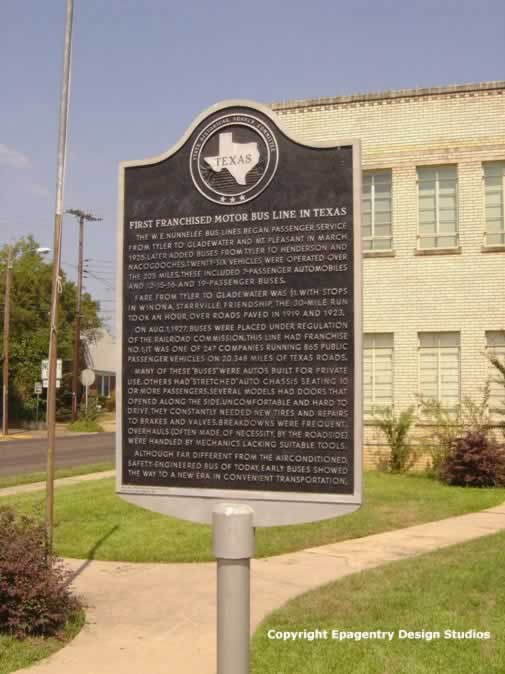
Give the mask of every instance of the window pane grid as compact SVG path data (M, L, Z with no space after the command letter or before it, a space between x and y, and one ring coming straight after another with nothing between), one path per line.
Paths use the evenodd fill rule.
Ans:
M97 374L96 379L96 390L99 397L107 398L111 398L111 393L115 387L115 375L103 374Z
M504 206L505 196L505 162L491 162L483 164L485 192L485 213L486 235L486 245L505 245L505 210Z
M419 248L437 248L456 247L458 243L457 218L457 176L455 167L424 167L418 169L418 206L419 228Z
M365 334L363 359L364 369L364 409L366 416L370 417L379 410L393 406L393 334L387 333Z
M392 250L392 224L391 183L391 171L384 171L368 174L363 179L363 197L362 201L363 229L362 233L365 250Z
M376 236L374 237L368 236L363 238L365 250L392 250L392 238L389 236Z
M460 380L459 333L419 333L419 392L422 397L436 400L448 408L453 408L460 401Z
M492 363L488 360L488 378L490 383L489 396L489 408L492 415L494 416L505 409L505 388L503 384L503 379L499 374L497 370ZM486 353L497 358L505 365L505 332L501 331L490 331L486 333Z

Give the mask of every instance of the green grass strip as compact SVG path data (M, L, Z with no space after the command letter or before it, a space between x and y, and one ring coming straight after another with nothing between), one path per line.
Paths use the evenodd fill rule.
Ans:
M356 574L302 595L272 614L258 628L253 639L251 674L406 674L503 674L505 670L505 532L407 560L388 564L376 569ZM267 638L270 629L278 631L328 630L328 639L315 640L285 641ZM340 640L330 638L332 629L339 632L394 631L393 640ZM466 633L471 630L490 633L490 639L447 638L446 630ZM440 639L433 634L431 639L398 639L399 630L440 634Z
M19 640L6 635L0 634L0 674L8 674L14 671L31 665L38 661L51 655L62 648L78 634L85 622L84 612L80 610L55 637L47 638L35 637Z
M110 463L102 463L90 464L69 468L58 469L55 474L56 479L60 478L77 476L91 473L108 471L114 469L114 464ZM0 477L0 488L4 488L14 486L39 482L45 482L46 478L46 472L41 471L27 474L18 474L10 476Z
M115 495L113 479L105 479L96 481L57 488L55 502L55 544L57 553L63 556L118 561L145 562L198 562L211 560L211 528L154 513L127 503ZM365 502L361 509L352 514L315 523L280 527L261 528L256 531L256 557L270 556L400 528L492 507L505 501L505 489L477 489L450 487L421 476L388 475L372 472L365 474ZM44 492L35 492L0 499L0 504L12 503L19 511L44 517Z

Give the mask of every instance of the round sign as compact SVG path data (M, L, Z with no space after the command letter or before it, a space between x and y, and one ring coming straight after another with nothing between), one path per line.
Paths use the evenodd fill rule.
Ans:
M278 148L275 136L267 124L257 117L246 113L225 115L209 123L198 135L193 145L190 156L190 170L195 187L208 199L222 205L238 205L243 204L255 198L267 187L276 172L278 161Z
M93 370L91 369L85 369L81 372L80 376L80 380L82 385L87 386L91 386L95 381L95 374Z

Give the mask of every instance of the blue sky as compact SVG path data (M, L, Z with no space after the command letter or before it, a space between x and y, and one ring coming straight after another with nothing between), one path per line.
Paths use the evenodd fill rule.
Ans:
M93 259L92 268L96 278L89 277L85 287L102 300L107 319L112 320L113 300L118 161L126 159L138 159L158 154L174 144L197 115L213 103L229 98L246 98L262 102L505 79L505 3L501 0L378 0L246 1L237 0L172 2L168 0L74 0L73 58L65 207L90 211L104 219L86 226L85 257ZM66 0L2 0L0 16L0 245L32 232L42 245L52 246L55 191L56 149ZM68 214L64 220L63 257L65 270L74 278L77 252L77 225Z

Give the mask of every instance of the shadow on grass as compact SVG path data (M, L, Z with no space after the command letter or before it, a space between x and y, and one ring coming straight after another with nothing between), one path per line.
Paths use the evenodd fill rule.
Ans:
M78 576L84 572L94 559L96 553L106 540L112 536L120 527L119 525L114 525L108 532L102 536L88 552L85 560L81 566L74 572L70 575L66 584L67 586L71 584Z

